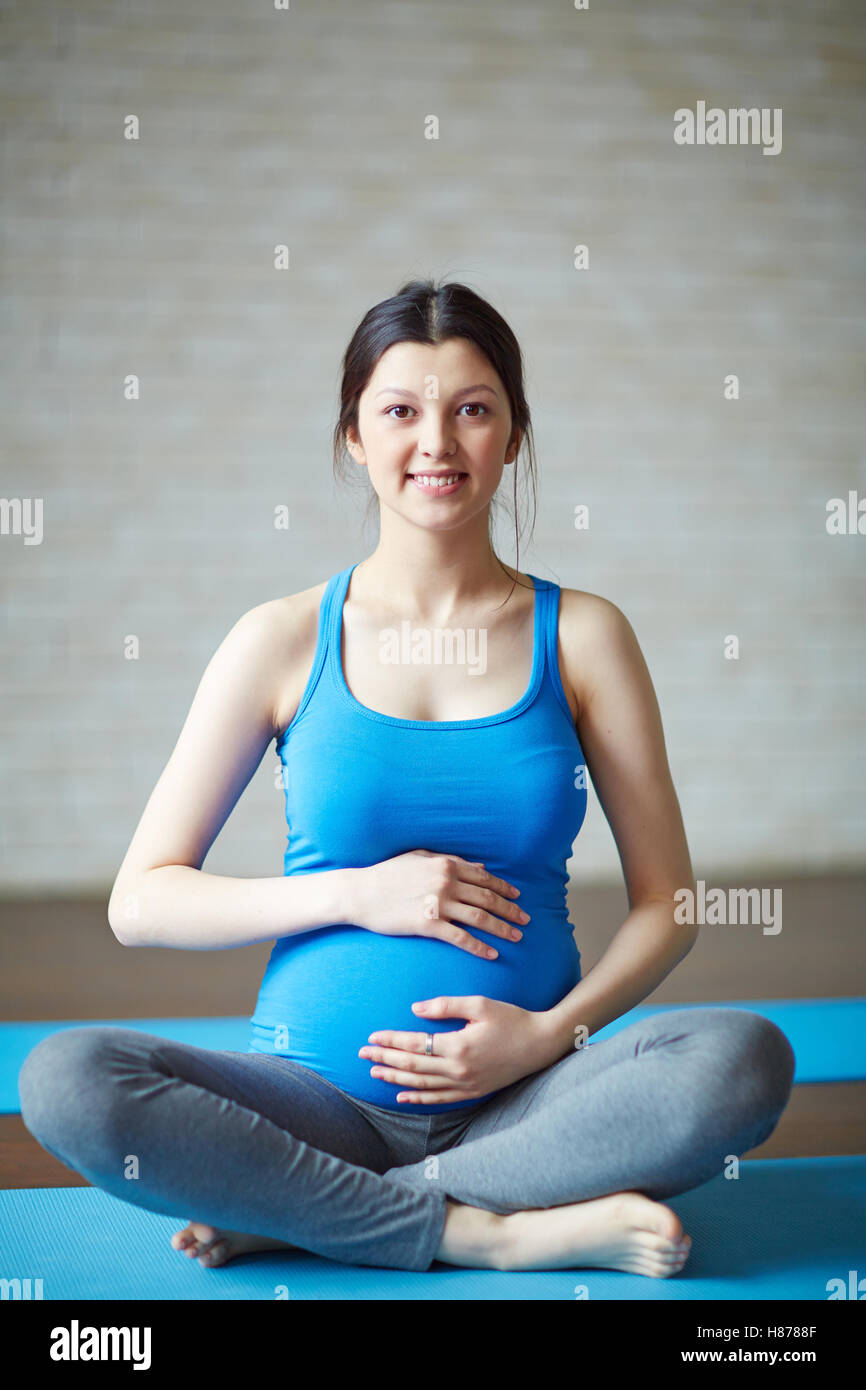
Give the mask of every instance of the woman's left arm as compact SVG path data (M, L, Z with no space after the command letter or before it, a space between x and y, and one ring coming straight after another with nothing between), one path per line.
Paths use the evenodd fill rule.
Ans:
M589 1036L645 999L692 948L700 927L679 924L674 921L675 893L696 887L680 808L669 767L660 712L650 675L632 626L618 607L600 596L562 590L560 633L563 658L579 703L576 726L590 776L616 843L627 887L629 913L600 960L554 1008L536 1016L548 1064L583 1044Z

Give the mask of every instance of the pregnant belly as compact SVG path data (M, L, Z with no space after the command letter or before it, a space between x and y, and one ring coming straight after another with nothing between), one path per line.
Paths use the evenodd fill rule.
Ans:
M388 937L351 926L329 927L278 941L272 951L252 1020L250 1051L283 1055L307 1067L350 1094L378 1106L407 1113L427 1114L479 1104L485 1097L437 1105L398 1103L394 1097L407 1087L369 1076L372 1060L357 1057L373 1031L447 1032L465 1027L464 1019L425 1020L412 1012L411 1004L438 996L484 995L533 1011L548 1010L562 999L580 979L580 958L567 917L557 914L535 913L520 942L508 942L483 933L472 933L499 950L498 960L483 960L442 941L417 937Z

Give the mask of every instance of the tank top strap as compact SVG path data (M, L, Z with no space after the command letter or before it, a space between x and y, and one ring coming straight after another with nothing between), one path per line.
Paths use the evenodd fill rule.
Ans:
M342 611L352 572L357 565L354 563L332 576L329 581L323 600L323 610L320 623L320 639L323 649L323 656L331 656L335 646L340 640Z
M573 728L573 717L564 692L560 675L558 648L559 616L561 589L559 585L552 581L539 578L530 574L534 584L539 588L540 618L544 665L543 683L550 688Z

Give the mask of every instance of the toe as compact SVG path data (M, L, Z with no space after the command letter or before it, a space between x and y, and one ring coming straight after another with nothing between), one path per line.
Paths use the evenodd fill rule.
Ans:
M683 1239L684 1233L680 1219L671 1209L664 1207L658 1211L658 1218L653 1227L657 1234L662 1237L664 1241L672 1245Z
M171 1244L174 1249L179 1251L185 1249L195 1238L192 1222L189 1222L185 1227L174 1233L171 1239Z
M629 1190L619 1195L626 1203L621 1209L621 1213L627 1223L637 1230L651 1233L671 1245L682 1239L684 1232L680 1218L671 1208L641 1192Z
M200 1263L210 1266L217 1266L224 1261L228 1252L228 1243L224 1240L217 1240L203 1252L200 1258Z
M217 1229L206 1224L192 1221L189 1228L189 1234L190 1238L187 1244L185 1252L190 1258L199 1258L211 1244L219 1237L220 1233Z

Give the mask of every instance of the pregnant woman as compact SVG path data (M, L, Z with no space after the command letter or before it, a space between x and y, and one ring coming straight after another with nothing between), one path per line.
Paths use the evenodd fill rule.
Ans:
M491 544L491 507L504 472L517 470L518 451L532 440L519 345L501 315L467 286L414 281L366 313L345 354L336 456L345 444L378 497L380 534L373 554L308 590L252 608L230 630L207 667L172 755L150 798L112 889L108 921L124 945L210 951L275 940L253 1016L247 1052L209 1050L110 1025L70 1029L45 1038L28 1056L19 1075L23 1120L46 1149L117 1198L188 1221L172 1245L212 1267L242 1252L293 1246L347 1263L425 1271L433 1262L508 1270L603 1267L666 1278L683 1268L691 1240L663 1199L703 1184L771 1134L790 1096L795 1058L785 1034L756 1012L719 1007L661 1012L597 1043L591 1035L645 999L693 946L698 928L674 922L675 892L695 884L653 687L630 623L611 601L506 567ZM585 815L588 771L616 840L630 911L600 961L584 977L566 908L566 863ZM289 835L282 877L234 880L201 870L210 847L274 738L281 762Z

